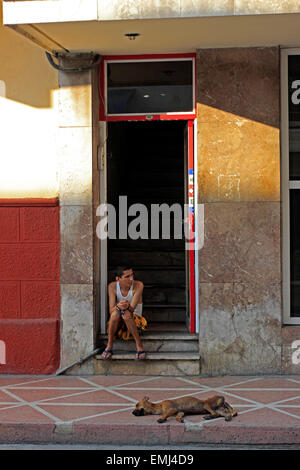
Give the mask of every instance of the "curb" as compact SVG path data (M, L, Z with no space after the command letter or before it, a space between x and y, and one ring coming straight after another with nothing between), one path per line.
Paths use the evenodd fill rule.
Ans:
M266 445L279 444L300 444L300 425L291 427L267 426L218 425L199 427L189 427L188 429L180 424L142 425L124 424L86 423L63 424L45 423L0 423L0 443L52 443L130 445L172 445L205 444L246 444L253 445L262 444Z

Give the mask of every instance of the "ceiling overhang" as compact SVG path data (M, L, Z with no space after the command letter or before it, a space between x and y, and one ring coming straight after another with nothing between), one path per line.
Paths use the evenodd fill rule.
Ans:
M39 25L18 25L13 27L29 38L35 38L40 44L45 44L45 49L51 52L65 50L73 52L87 52L92 51L102 55L125 54L178 53L193 52L201 48L240 47L267 47L271 46L292 47L300 47L300 13L291 15L270 15L242 17L196 18L115 21L103 22L96 21L80 22L52 23ZM129 33L140 33L136 40L129 40L125 35Z
M3 22L48 51L94 52L104 55L119 54L176 53L194 52L197 48L242 47L266 47L270 46L293 47L300 47L300 13L290 13L300 7L299 1L280 2L288 5L289 13L276 9L276 14L260 14L279 2L254 0L211 0L207 2L197 2L186 0L134 0L135 9L129 8L132 3L127 0L51 0L7 1L3 2ZM139 33L135 40L128 40L127 33ZM142 11L137 8L143 4L147 10ZM168 9L163 10L163 5L168 5Z

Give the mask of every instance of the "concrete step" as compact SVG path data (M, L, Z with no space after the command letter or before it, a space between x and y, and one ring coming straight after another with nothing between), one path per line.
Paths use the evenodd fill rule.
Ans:
M165 269L156 270L150 269L143 269L135 268L134 271L136 280L141 280L145 285L149 284L150 285L155 284L159 286L181 286L185 284L185 271L184 267L179 267L176 269L170 269L166 266ZM114 270L110 268L109 273L109 279L114 279Z
M170 323L177 322L185 322L186 314L185 307L181 309L176 308L175 310L170 308L166 309L153 308L151 309L147 308L143 308L145 317L146 317L147 321L151 324L158 322Z
M186 333L166 332L164 333L146 332L141 337L146 352L152 353L174 353L178 352L179 354L183 353L198 353L199 349L198 342L198 335L194 335ZM114 340L114 355L137 351L136 350L135 341L132 339L126 341L120 340ZM100 341L106 345L107 335L100 336Z
M144 169L139 171L136 170L132 173L130 173L127 180L129 185L133 184L137 187L137 191L139 191L139 182L142 181L144 186L154 186L158 187L167 183L168 185L177 186L183 185L184 177L183 171L179 167L178 169L174 168L162 169L154 167L156 168L151 168L151 171L144 172L146 171Z
M159 265L151 264L147 265L143 264L139 264L135 270L136 272L137 268L140 271L154 272L159 271L163 272L176 271L181 271L185 269L185 265ZM119 265L117 263L115 266L111 265L110 268L112 270Z
M133 240L128 238L123 240L109 240L109 249L120 249L124 250L126 249L131 250L138 249L136 250L148 249L146 250L161 251L166 250L173 251L174 249L185 250L185 241L182 239L169 239L171 240L165 239L141 239ZM125 253L124 258L125 260Z
M135 250L133 249L129 250L119 249L115 249L110 251L109 256L109 266L113 267L120 264L120 260L126 258L127 264L132 264L132 266L137 267L144 265L152 266L155 265L164 266L185 265L185 256L186 254L184 250L162 251Z
M165 305L166 304L172 305L173 304L185 304L186 294L184 285L180 287L155 285L148 285L146 284L144 288L143 297L143 301L145 305L161 304Z
M176 195L176 197L173 197L169 194L163 197L155 192L147 197L137 194L132 197L128 194L123 192L120 194L128 196L127 203L128 209L132 205L137 203L144 204L150 213L151 208L151 204L167 204L170 208L174 204L181 204L182 215L184 214L183 205L183 195ZM118 207L117 203L116 205L117 209Z
M149 171L149 161L150 159L153 167L154 165L157 169L166 170L170 169L179 171L183 171L183 159L179 158L174 158L174 151L173 153L170 151L162 157L161 154L158 154L150 150L149 152L144 150L143 153L143 159L136 159L134 165L135 171L145 170L145 161L147 161L147 171Z
M169 376L191 376L200 374L200 357L198 352L148 352L146 360L140 361L135 360L135 353L131 352L122 352L115 350L111 360L102 360L98 354L94 360L94 374L99 375L143 375L148 376L152 375Z
M186 305L180 304L151 304L143 303L143 309L144 315L150 325L157 322L162 323L171 323L169 322L183 323L184 325L186 318ZM185 299L183 298L181 301Z
M147 361L161 361L168 360L172 361L189 360L193 361L194 360L199 360L200 357L198 352L186 352L180 351L182 352L151 352L147 353ZM112 361L123 360L135 360L135 351L123 351L115 349L112 357ZM95 356L97 360L101 360L100 354ZM138 362L143 362L141 361L135 361ZM107 361L102 361L105 362Z
M132 189L128 189L127 192L128 197L134 199L134 198L138 199L143 198L150 198L153 196L156 198L160 198L163 200L166 198L170 199L171 198L175 200L178 199L178 202L181 202L184 198L184 188L183 184L177 184L173 186L167 186L159 187L159 182L157 181L148 186L138 187L134 186Z
M168 309L170 308L175 309L179 309L181 310L186 307L185 306L184 304L161 304L157 303L151 304L145 304L144 302L144 307L147 309L157 309L160 311L163 309Z

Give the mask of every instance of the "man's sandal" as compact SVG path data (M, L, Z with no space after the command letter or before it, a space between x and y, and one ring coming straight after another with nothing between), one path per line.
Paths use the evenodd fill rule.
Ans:
M137 354L136 360L141 361L146 359L146 352L144 351L136 351L136 356ZM140 358L140 355L143 355L144 353L144 357Z
M112 350L105 349L102 353L101 355L101 359L104 360L108 360L112 358L112 354L113 354ZM106 354L106 356L106 357L102 356L102 354ZM108 355L109 355L108 358L107 355Z

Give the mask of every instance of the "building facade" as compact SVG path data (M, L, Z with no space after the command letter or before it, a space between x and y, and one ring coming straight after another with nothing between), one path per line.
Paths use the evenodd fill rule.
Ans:
M300 87L300 7L297 1L238 0L145 2L89 0L2 1L3 5L0 50L1 183L0 188L0 373L48 374L57 372L100 348L106 332L107 310L107 287L116 264L131 264L145 285L144 311L150 325L145 344L149 359L140 365L130 359L127 345L115 360L104 363L94 356L68 373L123 373L177 375L300 374L300 301L298 293L298 179ZM100 204L118 205L123 194L128 205L163 203L185 205L197 241L192 249L174 236L162 240L134 239L130 241L99 239ZM119 204L118 215L125 213Z

